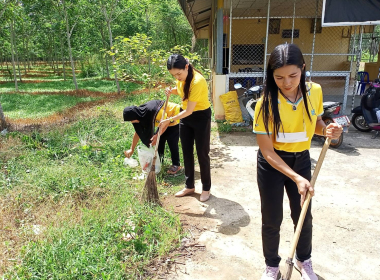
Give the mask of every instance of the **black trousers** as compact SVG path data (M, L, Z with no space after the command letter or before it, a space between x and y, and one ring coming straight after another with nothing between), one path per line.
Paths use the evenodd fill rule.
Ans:
M181 119L180 126L180 137L182 146L186 180L185 184L187 188L191 189L195 187L194 168L194 141L195 143L199 164L202 186L204 191L209 191L211 187L210 156L209 158L210 146L211 120L211 110L209 107L208 109L194 112L188 117Z
M257 178L261 201L262 225L262 237L263 251L266 264L273 267L278 267L281 259L278 253L280 238L280 228L283 217L283 205L284 185L290 202L291 216L295 229L301 212L300 199L301 197L298 191L297 185L289 178L272 167L265 159L259 149L257 160ZM310 155L308 150L297 153L292 153L280 151L275 152L297 173L310 181L311 177L311 168ZM312 243L312 225L311 204L310 202L301 232L298 244L296 248L296 258L301 261L307 260L311 257Z
M165 145L167 141L170 151L171 155L172 165L180 166L180 160L178 143L179 141L179 125L174 125L176 126L171 126L167 127L166 131L160 136L160 139L158 149L158 153L162 162L164 158Z

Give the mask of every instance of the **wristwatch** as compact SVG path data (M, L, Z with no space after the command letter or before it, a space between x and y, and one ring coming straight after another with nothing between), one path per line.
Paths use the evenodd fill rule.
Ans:
M174 123L174 121L172 117L170 117L170 123Z

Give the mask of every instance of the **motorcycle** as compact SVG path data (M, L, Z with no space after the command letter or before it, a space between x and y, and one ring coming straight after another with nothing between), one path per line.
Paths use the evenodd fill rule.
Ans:
M374 92L378 89L380 89L380 79L375 79L375 80L372 84L371 82L369 87L365 92L362 98L361 103L360 105L352 109L353 116L352 117L351 121L356 129L363 132L369 132L376 129L368 125L369 122L374 123L378 123L377 118L371 117L367 113L367 119L365 118L363 112L365 111L369 111L365 108L375 106L376 108L376 105L371 105L367 99L369 94L374 94ZM362 99L364 98L365 100Z
M253 86L248 89L244 87L239 83L235 84L234 83L234 88L237 89L241 89L241 88L245 89L244 93L240 96L238 97L239 99L243 98L242 103L244 107L247 111L249 115L251 121L253 121L254 117L254 112L257 101L260 97L260 94L263 88L262 86Z
M354 114L352 117L352 122L355 128L363 132L369 132L375 129L376 133L373 138L375 138L379 135L380 131L380 83L377 83L377 85L371 84L369 88L365 92L361 100L361 104L357 107L352 110Z

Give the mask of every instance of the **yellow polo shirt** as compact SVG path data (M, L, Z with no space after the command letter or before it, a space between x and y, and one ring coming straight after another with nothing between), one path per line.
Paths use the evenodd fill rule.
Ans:
M307 99L311 120L308 117L304 103L306 101L301 97L296 104L297 109L293 111L293 104L282 96L282 94L278 93L278 104L279 112L282 124L278 136L273 135L273 122L269 119L268 126L269 132L272 136L274 149L289 152L299 152L309 150L311 145L311 140L315 132L317 117L323 114L323 98L321 86L315 83L307 83L306 87L309 89L307 93ZM253 128L253 132L257 134L266 134L262 113L259 114L262 103L262 98L260 98L256 104Z
M178 115L180 111L180 105L176 104L177 103L168 102L165 112L164 119L166 119ZM157 114L155 121L155 127L158 127L160 123L162 115L164 108L164 104ZM179 124L179 120L175 120L174 122L169 124L169 126L173 126Z
M210 107L210 103L208 97L208 86L206 81L204 77L198 72L194 70L193 72L194 74L193 79L190 86L189 97L187 100L182 101L181 108L186 111L188 101L196 102L196 107L195 105L194 111L199 111L208 109ZM185 81L178 81L177 79L176 85L178 94L181 96L182 100L184 96L184 89Z

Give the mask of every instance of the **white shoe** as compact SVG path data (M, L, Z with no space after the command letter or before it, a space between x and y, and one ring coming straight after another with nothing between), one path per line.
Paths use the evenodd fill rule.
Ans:
M311 258L307 260L306 260L303 262L297 260L295 264L295 268L301 273L301 280L318 280L318 278L316 274L315 274L313 270Z
M266 266L266 268L260 280L277 280L279 275L279 267L274 267Z

